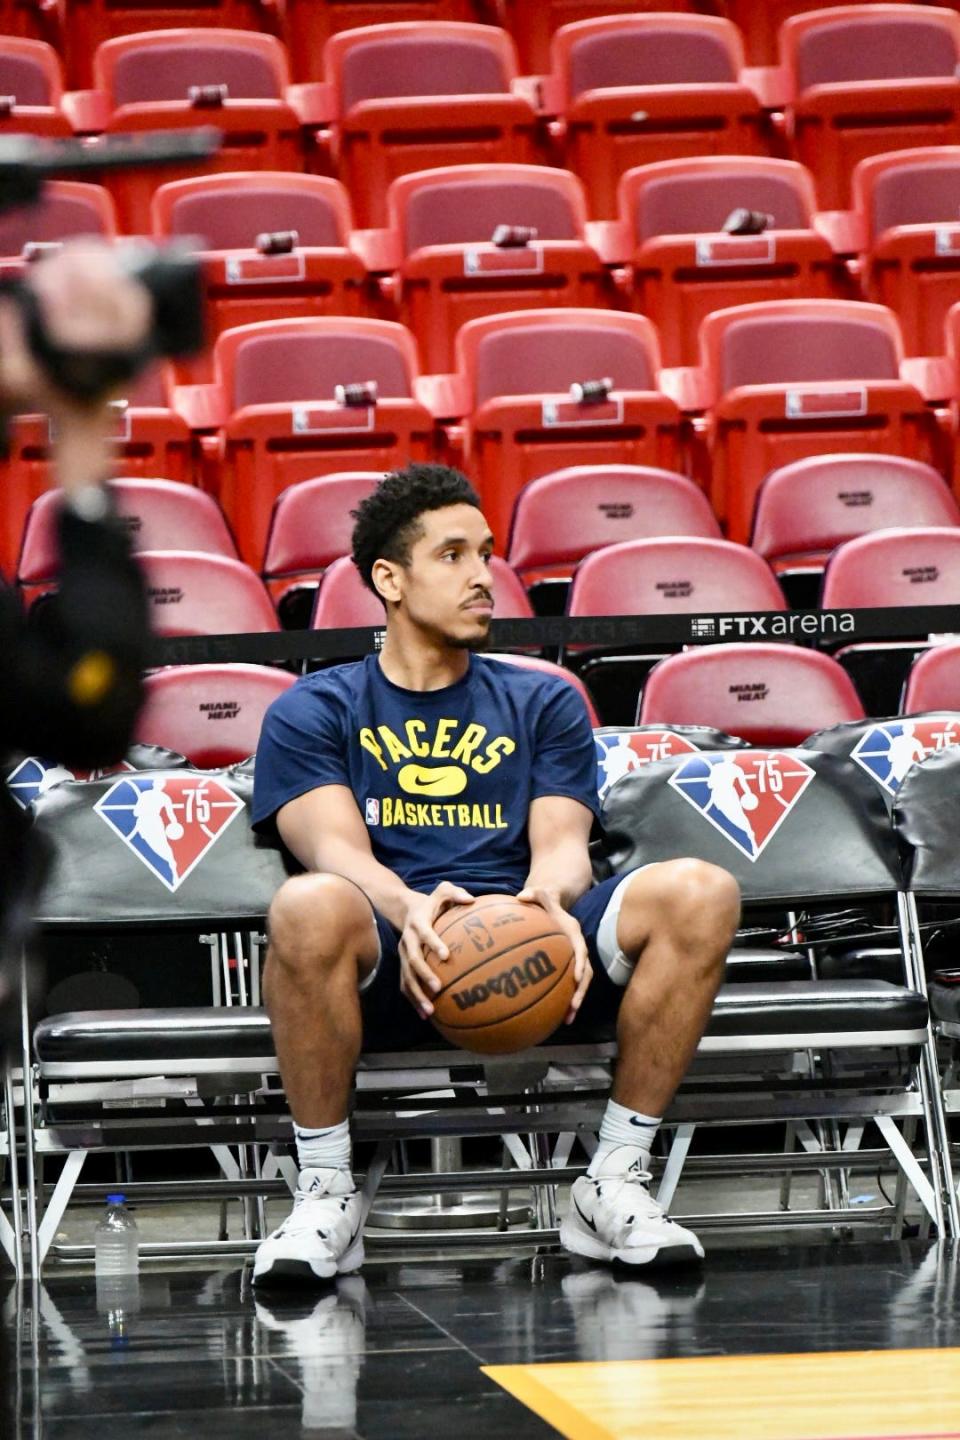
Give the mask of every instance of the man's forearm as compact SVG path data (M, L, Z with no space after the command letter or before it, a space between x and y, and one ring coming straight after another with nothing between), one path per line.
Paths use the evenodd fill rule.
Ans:
M414 894L393 871L382 865L370 854L364 854L353 847L333 840L317 846L312 859L312 868L320 871L339 874L356 884L366 895L372 905L398 930L403 928L407 910Z
M581 842L577 840L563 843L532 857L530 869L524 888L544 890L552 894L563 909L569 909L588 889L592 880L592 871L588 855Z

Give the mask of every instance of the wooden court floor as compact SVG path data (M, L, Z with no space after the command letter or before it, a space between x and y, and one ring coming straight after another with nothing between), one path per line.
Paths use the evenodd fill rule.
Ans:
M569 1440L949 1440L960 1438L960 1349L913 1349L774 1355L718 1356L617 1362L490 1366L484 1372Z

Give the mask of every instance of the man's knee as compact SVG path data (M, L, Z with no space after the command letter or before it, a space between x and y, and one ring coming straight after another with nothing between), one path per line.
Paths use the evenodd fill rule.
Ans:
M373 922L369 905L362 893L351 882L338 875L313 873L290 877L275 894L268 916L268 929L271 955L281 963L295 968L302 960L313 967L354 960L370 934Z
M639 873L625 895L618 929L627 953L633 948L639 949L659 932L683 947L703 953L726 952L735 934L740 915L740 891L734 876L720 867L697 859L679 859L659 863Z

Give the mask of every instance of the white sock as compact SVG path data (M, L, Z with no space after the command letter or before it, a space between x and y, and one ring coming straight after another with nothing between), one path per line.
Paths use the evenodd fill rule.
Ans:
M612 1169L627 1171L640 1158L642 1169L648 1169L652 1146L661 1120L632 1110L611 1099L607 1103L599 1132L598 1147L587 1171L588 1176L594 1177L603 1165L608 1172Z
M320 1129L307 1129L294 1123L294 1127L299 1169L341 1169L350 1170L352 1156L349 1123L345 1120L334 1126Z

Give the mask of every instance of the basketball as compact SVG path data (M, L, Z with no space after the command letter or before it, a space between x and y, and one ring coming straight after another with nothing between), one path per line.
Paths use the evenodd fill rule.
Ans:
M759 802L757 796L749 792L742 797L742 807L744 811L752 811L757 809Z
M429 958L444 987L431 997L434 1008L432 1022L445 1038L464 1049L487 1054L510 1054L542 1042L564 1019L575 989L572 945L539 904L519 903L511 896L494 894L479 897L473 904L452 907L441 915L433 928L451 952L447 961Z
M183 827L178 821L174 821L167 825L165 832L168 839L175 840L183 839L184 831Z

